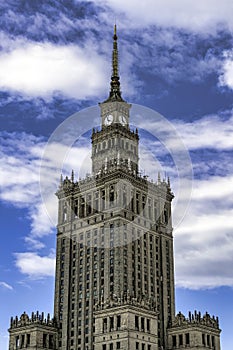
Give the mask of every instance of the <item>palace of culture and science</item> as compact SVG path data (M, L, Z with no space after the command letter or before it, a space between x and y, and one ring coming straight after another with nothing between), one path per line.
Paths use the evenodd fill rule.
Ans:
M139 132L130 128L130 105L121 97L118 63L117 35L115 26L113 40L112 73L109 97L103 102L99 104L101 127L92 131L92 174L84 179L76 182L72 173L71 178L62 178L56 194L59 202L58 213L54 310L54 317L37 312L28 315L24 312L20 317L11 318L9 349L48 350L160 350L183 349L198 350L211 349L220 350L220 332L218 318L198 312L190 313L186 317L181 313L175 314L173 241L171 203L174 196L170 187L170 182L159 179L153 183L139 173Z

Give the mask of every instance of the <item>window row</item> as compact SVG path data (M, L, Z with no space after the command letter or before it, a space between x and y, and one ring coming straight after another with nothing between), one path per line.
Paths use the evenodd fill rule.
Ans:
M135 350L151 350L151 346L149 343L146 348L146 344L145 343L141 343L141 345L138 341L137 343L136 341Z
M108 346L107 348L107 344L103 344L102 346L102 350L110 350L121 349L121 344L118 340L116 343L116 345L114 348L114 343L110 343Z
M30 346L31 341L31 337L30 334L22 334L21 336L17 335L15 338L15 345L16 349L19 349Z
M173 348L176 348L177 346L190 345L190 334L188 333L184 333L186 334L173 335L172 338L172 344Z

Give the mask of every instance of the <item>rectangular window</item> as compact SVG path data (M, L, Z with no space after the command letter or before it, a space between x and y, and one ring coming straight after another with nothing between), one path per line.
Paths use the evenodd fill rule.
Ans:
M139 195L140 194L136 193L136 214L139 214L140 213L139 204Z
M114 328L114 317L110 317L110 330L111 332Z
M150 319L147 319L147 332L150 332Z
M21 341L20 348L23 348L24 346L25 339L25 335L23 334L21 337Z
M19 347L19 336L16 336L15 339L16 349L20 348Z
M139 330L139 317L137 316L135 316L135 329L138 330Z
M179 336L179 345L183 345L183 336L181 333Z
M174 336L176 335L172 336L172 346L175 347L176 347L176 336Z
M105 190L102 190L101 195L102 209L103 211L105 208Z
M114 188L112 185L110 189L109 198L110 202L114 202L115 197Z
M26 344L27 346L30 345L30 334L27 334L27 339Z
M215 347L215 338L216 337L212 336L212 347Z
M78 200L75 200L74 207L74 214L76 218L78 215Z
M189 345L190 343L190 338L189 333L186 333L185 335L186 345Z
M104 318L103 321L103 333L107 331L107 318Z
M117 342L116 344L116 348L119 349L120 349L120 342Z
M139 342L136 342L136 350L139 350Z
M145 321L144 317L141 317L141 330L144 331L145 329Z
M205 345L205 334L202 334L202 345Z
M121 327L121 317L119 314L117 317L117 329L120 329Z
M43 347L46 348L47 346L47 334L44 333L43 336Z
M53 349L54 347L54 342L53 335L49 335L49 349Z

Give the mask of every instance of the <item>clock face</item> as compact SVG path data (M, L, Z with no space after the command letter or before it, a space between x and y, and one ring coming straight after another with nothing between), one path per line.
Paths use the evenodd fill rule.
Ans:
M126 117L125 116L121 116L121 114L118 119L119 119L119 121L122 125L126 125L127 123Z
M110 125L113 121L113 116L112 115L108 115L105 117L104 124L106 125Z

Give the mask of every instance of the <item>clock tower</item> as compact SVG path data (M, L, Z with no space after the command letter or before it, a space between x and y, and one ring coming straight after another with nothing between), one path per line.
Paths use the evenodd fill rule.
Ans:
M109 165L119 165L124 166L133 171L135 175L138 173L138 163L139 159L138 154L138 141L139 139L137 130L135 131L131 131L129 125L129 113L131 106L122 98L120 88L120 82L118 70L118 54L117 41L116 24L114 28L113 42L112 65L112 73L110 86L110 91L108 99L99 104L101 111L101 130L93 130L92 139L92 171L95 175Z

